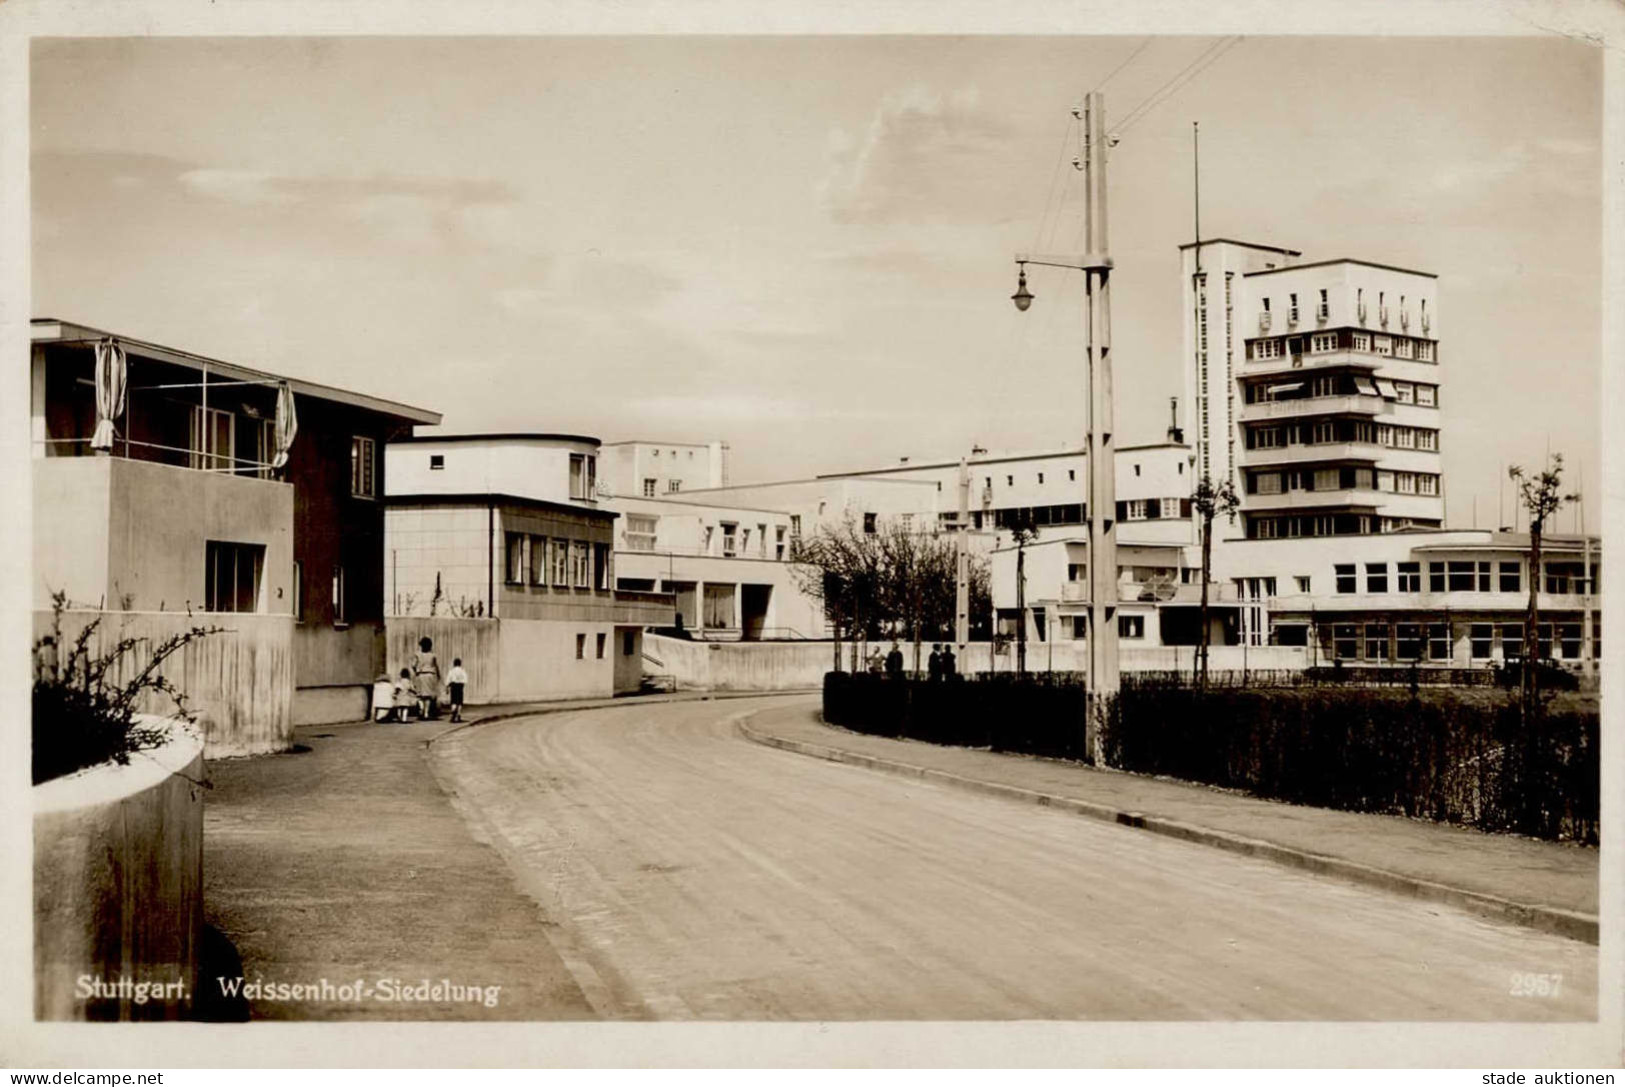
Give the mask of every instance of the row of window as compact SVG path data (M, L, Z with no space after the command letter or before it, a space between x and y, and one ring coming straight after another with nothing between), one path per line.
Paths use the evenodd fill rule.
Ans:
M1427 582L1429 592L1488 592L1519 593L1523 591L1523 562L1519 560L1493 562L1480 560L1428 561ZM1585 563L1565 562L1543 562L1545 592L1553 594L1583 594L1597 591L1600 570L1592 566L1589 591ZM1422 564L1418 561L1395 562L1394 590L1400 592L1422 592ZM1388 562L1364 563L1365 593L1385 593L1389 591ZM1341 593L1359 592L1357 563L1335 565L1336 592Z
M1439 407L1438 386L1434 384L1394 380L1382 377L1370 377L1358 374L1324 374L1304 380L1268 383L1247 383L1245 390L1245 402L1249 404L1356 396L1380 397L1401 404L1431 407Z
M1440 478L1437 474L1382 470L1362 467L1330 467L1309 469L1278 471L1250 471L1246 473L1246 489L1248 494L1277 495L1293 491L1373 490L1392 493L1438 496Z
M1250 516L1246 519L1246 534L1248 539L1268 539L1370 534L1376 522L1371 514L1360 513L1311 514L1268 517Z
M643 497L655 497L657 492L658 478L644 478L642 482ZM668 479L666 493L672 494L680 492L681 479Z
M505 532L505 580L506 584L606 590L610 587L610 550L607 545L578 540L559 539L516 532Z
M1425 623L1343 623L1331 625L1329 643L1336 659L1377 662L1450 661L1454 655L1453 628L1449 622ZM1498 634L1501 657L1512 661L1524 656L1523 623L1472 623L1467 625L1468 653L1473 660L1484 661L1494 658ZM1580 623L1541 623L1537 631L1537 656L1543 659L1579 660L1583 651L1583 629ZM1601 657L1601 623L1593 622L1592 659Z
M1439 433L1438 429L1379 424L1363 420L1341 419L1326 419L1313 422L1244 427L1246 448L1250 450L1280 448L1288 446L1339 443L1371 444L1391 448L1437 452L1439 448Z
M1300 360L1307 346L1307 354L1323 354L1341 351L1354 351L1414 361L1436 362L1436 343L1432 340L1347 329L1311 333L1308 337L1292 336L1254 340L1248 344L1247 358L1260 361L1286 357Z
M1315 320L1323 322L1329 319L1330 313L1328 289L1322 288L1319 292L1315 315ZM1301 319L1297 292L1290 292L1288 296L1287 320L1294 324ZM1363 288L1356 288L1356 319L1363 324L1367 319L1367 308ZM1377 317L1382 326L1386 327L1389 320L1389 310L1385 291L1379 291ZM1410 323L1410 312L1402 293L1399 297L1398 314L1401 328L1408 328ZM1427 306L1427 299L1420 299L1419 314L1424 334L1429 330L1430 321ZM1271 298L1267 296L1262 299L1261 325L1268 329L1271 313Z

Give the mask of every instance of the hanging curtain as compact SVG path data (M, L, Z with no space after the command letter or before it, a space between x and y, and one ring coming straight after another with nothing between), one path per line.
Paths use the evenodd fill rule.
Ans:
M98 342L95 347L95 392L97 412L97 421L91 444L93 450L112 451L116 431L114 421L124 414L126 406L127 365L125 352L116 341L109 339Z
M289 384L283 381L279 388L277 401L275 425L275 437L276 447L272 467L276 469L282 469L287 463L291 446L296 436L298 429L294 395Z

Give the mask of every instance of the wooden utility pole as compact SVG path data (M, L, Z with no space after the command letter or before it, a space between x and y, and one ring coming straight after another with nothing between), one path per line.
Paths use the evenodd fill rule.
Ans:
M1109 287L1110 270L1107 222L1106 128L1103 95L1095 90L1086 97L1083 110L1086 248L1084 254L1063 256L1017 254L1017 263L1075 269L1085 272L1088 405L1086 518L1088 528L1089 644L1088 703L1085 744L1091 758L1099 760L1100 731L1120 691L1117 621L1117 565L1115 539L1115 471ZM1015 302L1024 311L1033 299L1025 293L1024 268Z

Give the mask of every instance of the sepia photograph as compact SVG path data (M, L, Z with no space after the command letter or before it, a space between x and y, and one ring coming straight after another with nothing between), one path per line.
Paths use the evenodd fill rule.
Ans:
M1168 24L1097 33L1077 19L992 32L789 30L427 33L286 30L32 34L17 50L26 294L5 304L17 351L6 480L18 511L14 623L27 649L31 731L17 734L14 872L32 907L16 918L29 1029L110 1023L158 1063L333 1063L342 1051L280 1055L268 1024L893 1024L906 1031L1118 1024L1210 1029L1369 1024L1472 1028L1493 1052L1617 1061L1617 907L1604 859L1604 705L1618 696L1617 654L1604 654L1604 524L1619 496L1605 401L1608 116L1605 40L1575 32L1288 32L1261 19L1228 34ZM763 1063L967 1063L966 1048L864 1057L763 1045ZM662 1063L587 1034L598 1063ZM1353 1043L1298 1062L1388 1063ZM175 1023L217 1050L208 1059L169 1049ZM1206 1057L1212 1063L1276 1063L1263 1048ZM1127 1063L1185 1062L1141 1045Z

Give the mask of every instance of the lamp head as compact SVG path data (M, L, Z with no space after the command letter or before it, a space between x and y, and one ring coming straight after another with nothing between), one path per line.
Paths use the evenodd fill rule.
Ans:
M1018 277L1018 289L1011 297L1018 310L1024 312L1028 310L1033 301L1034 297L1028 290L1025 277L1025 266L1023 262L1020 266Z

